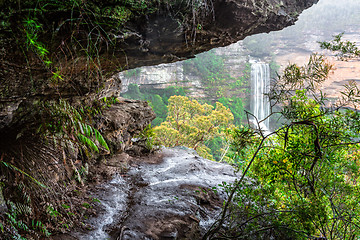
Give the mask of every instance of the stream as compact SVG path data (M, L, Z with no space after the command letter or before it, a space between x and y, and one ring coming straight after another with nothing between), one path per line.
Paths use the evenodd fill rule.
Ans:
M216 187L223 182L234 182L236 175L232 167L226 164L219 163L201 158L193 150L183 147L178 147L170 149L163 149L158 154L162 156L159 163L150 163L143 158L131 167L125 176L115 176L113 180L101 186L96 194L102 204L103 210L99 216L88 221L95 229L87 233L71 234L78 239L114 239L119 240L142 239L176 239L180 238L193 239L198 239L214 221L216 217L220 212L223 200L226 196L218 188L218 194L203 189Z

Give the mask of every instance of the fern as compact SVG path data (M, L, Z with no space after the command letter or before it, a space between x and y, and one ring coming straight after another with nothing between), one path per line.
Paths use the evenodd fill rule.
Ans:
M18 212L19 213L27 215L29 215L33 212L32 211L31 207L25 204L22 204L18 202L14 203L14 205L15 205Z
M78 143L93 151L94 152L99 153L99 146L101 146L109 152L110 150L105 140L99 131L90 125L89 122L91 122L91 116L87 115L86 112L90 113L94 111L90 109L79 108L79 110L72 106L66 101L61 98L58 103L54 102L48 102L43 104L43 107L49 115L48 122L41 125L38 132L50 133L54 135L60 134L65 136L61 138L64 139L64 137L69 140L73 139L73 135L77 136ZM86 155L88 155L87 149L83 149Z
M11 201L7 201L8 206L10 207L8 212L4 214L7 216L9 224L10 224L15 231L13 234L13 238L18 239L24 239L26 238L22 238L18 233L19 228L20 230L28 232L29 231L29 227L21 220L18 220L18 215L26 214L27 210L26 212L23 212L23 209L26 209L26 206L19 207L17 207L23 205L20 203L15 203Z
M100 145L100 146L104 147L107 151L111 151L110 150L105 140L99 131L91 126L87 124L79 122L79 129L81 134L78 135L79 139L82 143L86 145L96 152L99 152L99 150L95 143L89 138L94 137L94 140L97 140Z
M11 237L14 239L25 240L27 239L23 237L19 234L18 230L31 233L34 229L36 232L36 230L42 234L47 237L50 236L50 233L43 224L42 222L34 219L32 219L31 224L31 230L30 228L24 221L19 219L19 216L22 215L28 216L32 213L32 209L29 205L18 202L7 201L8 207L9 205L9 211L4 215L7 216L7 222L8 224L11 228ZM0 228L2 233L5 233L4 225L0 221Z
M39 185L40 186L44 188L48 188L48 187L34 178L30 175L13 165L9 163L2 161L0 163L1 163L5 166L11 169L15 170L24 175L28 177L33 181Z
M95 143L90 139L84 135L82 134L78 134L78 136L77 136L80 142L87 146L91 149L96 152L99 152L99 150Z
M88 136L92 136L93 134L93 129L90 125L86 125L86 131L87 129L86 133Z
M46 211L50 216L50 217L55 219L59 216L62 216L59 212L54 209L54 207L50 206L49 205L46 209Z
M32 227L34 230L38 230L44 235L47 237L49 237L51 234L46 228L41 221L32 220Z
M94 129L95 136L101 146L103 146L107 151L111 151L110 150L105 140L98 130Z

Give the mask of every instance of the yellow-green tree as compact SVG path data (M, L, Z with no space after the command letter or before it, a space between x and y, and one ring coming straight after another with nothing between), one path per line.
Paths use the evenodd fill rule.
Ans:
M205 142L211 138L219 136L224 137L224 130L232 125L234 118L230 110L218 102L215 107L208 104L201 104L195 100L191 100L187 97L183 96L173 96L169 98L168 113L166 120L160 126L153 128L156 136L156 143L168 147L181 146L185 146L196 150L200 156L210 159L213 159L209 148L205 146Z

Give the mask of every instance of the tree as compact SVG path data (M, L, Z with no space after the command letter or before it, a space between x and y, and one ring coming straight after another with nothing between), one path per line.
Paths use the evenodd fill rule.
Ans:
M215 54L213 51L211 51L201 54L195 58L184 61L184 74L197 75L201 80L203 85L207 90L209 92L209 96L219 98L224 96L232 88L231 83L236 82L236 79L231 76L224 68L224 58ZM239 88L242 84L239 80L240 85Z
M223 97L218 100L218 101L230 109L234 116L234 121L236 126L237 125L238 126L242 124L245 117L246 117L244 111L244 105L242 99L238 97L234 97L230 98Z
M320 89L321 83L327 78L332 67L322 56L312 55L307 65L300 67L294 64L287 67L284 74L272 88L269 96L273 105L277 104L282 106L281 112L275 113L282 118L283 124L280 128L268 135L258 130L246 127L240 128L233 132L233 142L232 151L240 153L236 157L242 160L239 167L242 171L241 177L233 184L224 184L223 186L229 197L225 202L222 214L202 239L357 239L360 235L360 208L358 201L360 196L359 181L360 165L358 159L360 151L360 114L359 110L360 90L353 81L346 86L339 101L332 106Z
M181 96L173 96L169 98L168 115L165 122L163 122L160 126L153 128L156 135L157 142L159 145L163 145L167 147L184 146L197 150L200 155L208 159L212 159L209 148L204 145L206 141L217 136L223 136L223 130L231 125L234 119L231 111L220 103L216 103L216 107L206 104L200 104L195 100L191 100L187 97Z
M167 113L167 106L169 97L174 95L178 95L185 96L185 90L181 87L175 87L171 86L164 89L159 89L145 88L141 89L137 84L129 84L127 93L122 94L123 97L131 99L142 100L148 101L150 106L152 107L157 117L152 121L152 126L158 126L166 119Z

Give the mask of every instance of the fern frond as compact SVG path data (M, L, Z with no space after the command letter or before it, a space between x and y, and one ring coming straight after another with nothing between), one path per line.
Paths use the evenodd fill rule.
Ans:
M110 150L105 140L101 134L97 129L94 129L95 137L97 141L98 141L100 145L104 147L106 150L110 151Z
M94 132L92 127L91 126L86 124L86 126L85 124L86 128L87 132L86 131L87 135L88 137L89 135L89 137L93 135Z
M82 143L91 149L96 152L99 152L99 150L95 143L90 139L84 135L82 134L78 134L78 136L77 136L80 142Z
M2 161L0 163L2 163L2 164L10 169L16 170L17 171L28 177L33 181L39 185L40 186L44 188L48 188L48 187L34 178L30 175L13 165L9 163Z
M41 233L45 235L47 237L49 237L51 234L46 228L42 222L40 221L38 221L32 220L32 228L35 229L39 229Z
M83 124L80 122L78 122L79 127L80 131L81 134L85 134L84 127L83 129ZM72 119L72 121L73 121L73 120Z
M32 210L30 206L17 202L15 204L18 214L22 214L29 215L32 213Z

